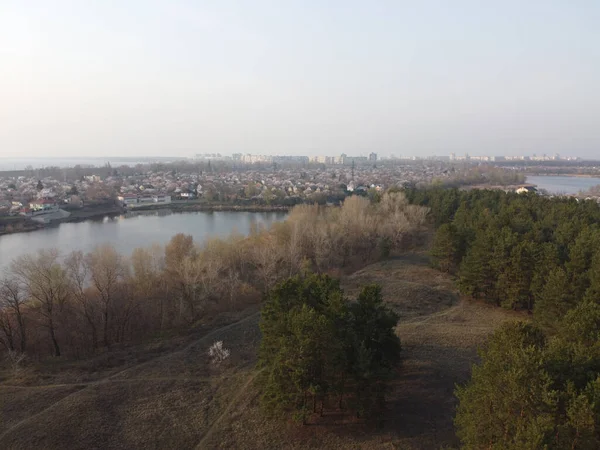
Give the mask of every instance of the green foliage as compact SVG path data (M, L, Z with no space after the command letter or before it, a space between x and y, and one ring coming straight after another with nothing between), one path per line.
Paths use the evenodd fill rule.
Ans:
M259 353L259 365L262 369L263 406L270 413L292 412L296 418L305 422L312 404L313 413L319 404L321 412L328 405L339 405L345 396L345 405L352 407L358 415L372 416L382 406L387 383L399 362L400 342L394 331L398 318L383 304L380 287L373 285L364 287L355 303L349 302L344 297L338 281L324 275L308 274L304 277L294 277L280 283L268 292L262 314L261 329L263 336Z
M552 430L553 413L556 407L556 397L551 388L551 379L544 370L543 359L544 339L539 331L531 326L523 323L513 323L499 329L481 352L482 363L473 367L472 380L467 386L458 388L456 394L459 400L455 421L458 435L466 448L531 449L543 448Z
M542 448L565 449L592 449L600 447L600 305L584 301L555 323L555 335L548 337L537 327L522 323L510 323L497 330L480 353L481 363L474 366L470 382L457 388L456 392L459 402L455 419L457 433L465 448L532 449Z
M447 223L440 226L437 231L432 245L431 254L433 265L441 271L449 273L454 273L459 262L458 257L459 247L458 236L453 225L449 223Z
M461 191L449 189L407 190L407 197L411 202L429 207L437 229L431 252L433 264L442 270L457 275L459 288L466 295L485 299L497 305L512 309L536 310L536 316L544 317L540 307L534 307L537 301L548 304L555 314L563 313L583 299L600 299L600 247L600 207L592 202L577 202L571 199L547 198L535 195L521 195L494 190L481 190ZM563 270L563 281L569 284L569 291L561 294L556 272L559 268ZM546 285L552 284L553 294Z
M408 192L407 197L414 203L429 207L437 228L431 258L440 269L457 275L459 288L466 295L483 298L500 306L534 312L534 324L516 323L505 325L492 335L480 354L482 362L473 367L471 381L455 390L459 401L455 419L458 434L465 448L514 449L600 449L600 227L600 207L596 203L492 191L476 190L465 192L432 189Z
M558 267L548 274L544 286L540 286L540 290L537 296L534 311L534 317L539 325L548 331L552 331L567 311L575 305L575 301L572 295L567 274L564 268Z
M378 285L369 285L364 287L358 298L357 302L349 305L349 313L346 317L344 334L347 352L346 359L348 364L346 368L354 384L354 406L359 415L369 414L381 408L384 400L385 383L393 373L393 369L400 363L400 340L394 332L398 317L383 304L381 289Z
M493 252L493 240L483 231L478 233L472 246L461 263L459 274L459 287L464 294L477 298L483 296L491 297L494 287L494 273L492 268L490 256Z

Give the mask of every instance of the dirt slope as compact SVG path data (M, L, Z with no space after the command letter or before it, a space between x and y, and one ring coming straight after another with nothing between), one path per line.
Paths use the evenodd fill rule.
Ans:
M503 321L517 316L502 310L459 299L448 277L427 267L425 259L418 255L409 256L372 265L347 277L342 284L349 296L355 295L360 285L374 282L382 284L385 298L402 317L397 329L402 340L404 362L389 398L389 410L383 430L372 430L341 416L329 415L304 427L292 423L265 420L259 412L254 366L256 349L260 338L257 312L242 319L157 354L141 358L141 362L86 377L76 376L58 381L54 378L39 386L16 386L8 380L0 385L0 449L65 449L109 449L276 448L436 448L456 444L452 424L454 383L465 381L476 355L476 345ZM208 347L216 340L222 340L233 356L221 367L211 366L206 353Z

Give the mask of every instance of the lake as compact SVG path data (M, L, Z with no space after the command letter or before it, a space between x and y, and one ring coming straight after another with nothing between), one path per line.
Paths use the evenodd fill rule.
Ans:
M209 237L225 237L235 231L244 234L248 234L253 224L261 224L268 226L274 222L284 220L287 212L198 212L174 213L166 210L148 213L134 213L126 215L74 223L66 223L36 231L0 236L0 270L10 264L13 259L21 255L35 252L39 249L48 248L58 248L64 255L77 249L86 252L101 244L111 243L123 254L128 255L137 247L148 247L154 243L165 244L177 233L185 233L193 236L195 241L200 243Z
M553 194L576 194L582 191L586 191L595 186L600 185L600 178L582 177L556 176L526 176L526 182L528 183L537 185L537 189L544 189Z

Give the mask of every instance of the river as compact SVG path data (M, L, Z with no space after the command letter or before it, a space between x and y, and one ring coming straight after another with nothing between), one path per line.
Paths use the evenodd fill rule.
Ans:
M600 178L586 177L556 176L526 176L526 183L537 185L537 188L546 190L552 194L576 194L582 191L586 191L595 186L600 185Z
M44 248L58 248L64 255L77 249L87 253L98 245L108 243L114 245L122 254L129 255L136 247L147 247L155 243L165 245L176 233L185 233L193 236L195 241L200 243L209 237L225 237L234 232L248 234L253 224L262 224L267 226L276 221L282 220L288 215L284 212L200 212L172 213L167 211L147 213L134 213L122 216L104 218L74 223L66 223L36 231L12 234L0 236L0 271L8 266L12 260L22 255L35 252Z

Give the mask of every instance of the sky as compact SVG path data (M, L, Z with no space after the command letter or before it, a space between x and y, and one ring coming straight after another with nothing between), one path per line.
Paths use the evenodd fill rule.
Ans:
M187 156L205 152L314 155L369 154L405 156L463 154L479 155L554 154L600 159L600 4L597 0L450 0L328 0L165 1L151 0L0 0L0 157L97 156Z

